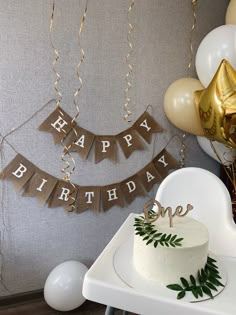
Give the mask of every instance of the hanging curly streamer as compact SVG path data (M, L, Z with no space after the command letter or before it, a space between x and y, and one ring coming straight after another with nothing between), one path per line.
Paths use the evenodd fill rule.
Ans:
M61 103L62 99L62 95L59 88L60 84L61 77L60 76L56 69L56 65L59 59L59 54L53 42L52 37L54 23L55 5L55 0L53 0L52 11L50 21L50 41L55 57L52 64L52 68L54 73L55 73L56 79L54 84L54 88L56 92L56 106L59 107ZM61 141L61 145L63 146L63 152L61 156L61 159L65 166L61 169L61 171L64 175L62 179L70 183L70 178L75 168L75 162L73 158L69 152L68 153L68 148L63 143L64 137ZM69 211L72 211L74 207L73 208L73 204L72 207L70 207ZM66 132L63 128L62 131L66 136ZM60 110L60 113L63 117L64 115ZM72 160L73 165L71 168L71 162ZM65 158L66 154L68 157L68 159ZM74 204L74 200L72 200L73 202Z
M63 144L64 150L61 159L64 162L65 166L60 171L66 175L62 179L70 183L73 188L70 194L71 203L69 205L69 211L73 211L75 208L74 204L75 202L74 193L76 189L75 185L71 182L71 176L75 170L76 163L73 157L70 153L70 149L73 144L67 145ZM83 81L80 75L80 67L84 61L85 57L84 49L82 47L80 41L80 37L82 32L86 17L87 14L88 0L87 0L84 12L81 21L79 31L79 44L81 56L80 60L77 66L77 70L76 73L78 77L80 84L76 91L75 90L73 102L77 112L72 119L71 123L72 127L74 122L78 116L80 112L77 102L77 98L81 90L83 85ZM75 128L71 128L77 137L77 132ZM62 130L65 134L66 136L66 131L62 129ZM71 166L70 161L73 165ZM63 142L63 138L61 142Z
M193 53L194 55L193 46L193 37L194 31L196 27L197 21L197 0L191 0L192 11L193 17L193 22L190 33L189 46L189 51L190 55L188 67L188 75L190 78L190 71L192 67L193 59ZM180 168L183 168L185 165L185 154L186 148L185 143L186 135L184 132L182 135L182 139L180 139L181 143L180 156L179 164Z
M127 55L126 58L126 62L128 66L128 71L125 77L127 85L127 87L124 91L124 95L125 99L124 109L125 113L124 118L127 122L131 122L131 120L129 118L130 115L132 115L132 113L128 108L131 101L131 100L128 94L132 86L131 82L130 81L130 77L133 72L133 68L129 60L131 55L133 51L133 47L131 41L131 35L134 28L130 21L130 14L133 8L134 4L134 0L131 0L131 2L128 11L128 23L129 29L127 37L128 44L130 48L130 50Z
M190 51L190 58L188 66L188 71L190 77L190 71L192 66L193 58L193 34L196 27L197 21L197 0L191 0L192 9L193 17L193 22L190 33Z

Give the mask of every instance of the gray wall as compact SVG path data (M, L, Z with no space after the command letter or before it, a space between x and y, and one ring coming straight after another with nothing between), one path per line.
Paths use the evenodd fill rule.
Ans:
M1 285L0 289L1 295L17 293L42 288L48 274L54 266L66 260L76 259L90 266L130 212L141 212L145 200L154 196L157 186L144 198L137 198L129 207L122 209L115 207L105 213L96 214L89 211L81 214L67 214L62 208L50 209L41 205L34 198L22 198L20 193L14 191L11 183L1 182L2 199L0 217L0 228L4 237L1 244L1 252L2 276L8 291ZM91 157L87 161L83 161L76 155L76 170L73 177L74 182L81 185L104 185L122 180L135 173L150 161L167 143L171 137L180 132L169 124L163 112L163 96L168 86L176 79L187 76L187 67L189 60L189 34L192 23L191 0L140 0L136 2L131 21L135 27L133 40L134 52L132 61L135 65L134 87L132 97L135 104L131 107L136 120L146 108L147 104L153 104L153 115L164 129L163 133L156 136L156 143L152 142L146 151L134 153L127 161L120 151L118 165L105 160L96 166ZM49 40L49 22L52 5L52 1L11 0L7 1L0 0L0 130L3 135L25 120L51 98L54 98L54 76L51 66L54 57ZM115 134L127 128L127 123L122 119L123 113L126 68L125 59L128 49L126 37L127 31L127 14L128 0L89 0L87 18L81 40L86 56L85 64L80 68L84 83L79 105L81 112L78 122L81 126L98 134ZM61 76L62 106L72 117L75 113L73 105L73 94L78 84L75 69L80 57L78 45L78 28L86 1L66 0L57 0L55 11L54 43L61 55L56 68ZM49 134L37 131L37 127L56 106L51 104L20 130L8 138L18 151L40 168L60 178L61 159L61 146L55 146ZM223 24L228 1L218 0L199 0L198 23L194 39L195 51L203 37L214 28ZM220 166L201 151L194 136L189 135L187 141L187 166L201 167L216 173ZM16 154L4 143L3 150L3 166L7 164ZM180 143L174 139L167 148L178 159Z

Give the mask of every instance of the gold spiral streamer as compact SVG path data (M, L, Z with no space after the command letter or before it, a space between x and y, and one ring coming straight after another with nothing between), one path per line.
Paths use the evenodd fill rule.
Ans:
M133 72L133 68L129 60L131 55L133 51L133 48L131 40L131 35L133 31L133 26L130 21L130 15L132 10L134 6L134 0L131 0L130 5L128 11L128 24L129 30L127 35L127 39L128 43L130 49L126 57L126 62L128 67L128 71L125 77L127 87L124 91L124 95L125 99L124 109L125 113L124 118L127 122L131 122L131 120L129 118L130 115L132 115L132 113L129 109L129 105L131 101L131 100L128 94L129 94L129 92L132 87L132 85L130 81L130 77Z
M55 0L53 0L52 11L50 21L50 41L52 48L54 52L55 57L52 64L52 69L56 76L56 79L54 83L54 88L56 92L57 97L56 99L56 103L57 107L59 107L62 99L62 95L59 89L59 86L61 78L59 74L56 69L56 65L59 58L60 57L58 52L54 45L52 38L54 22L55 4Z
M193 15L193 22L190 33L189 47L190 51L190 58L188 66L188 73L190 77L190 71L192 66L193 60L193 52L194 54L193 47L193 34L195 30L197 22L197 10L198 0L191 0L192 11Z
M76 119L78 116L80 112L78 105L76 101L77 98L80 93L83 86L83 81L80 75L80 68L83 63L85 59L85 54L84 50L81 45L81 40L80 40L83 29L87 14L88 2L88 0L87 0L84 11L81 21L79 31L78 38L78 42L80 50L80 60L77 66L77 68L76 73L80 84L74 94L74 100L73 98L74 105L77 111L76 115L73 117L72 122L73 123ZM77 136L77 133L75 129L74 130L74 131Z
M54 83L54 88L56 92L56 103L57 109L60 105L62 100L62 95L59 88L60 84L61 77L60 76L56 69L56 65L60 57L58 52L53 42L52 38L54 22L55 6L55 0L53 0L51 17L50 20L50 41L55 57L52 64L52 68L54 73L55 73L56 79ZM64 165L61 170L62 174L64 174L64 175L62 179L68 182L73 186L73 185L70 180L71 176L75 169L75 161L71 154L70 155L69 148L63 143L64 139L64 136L61 141L61 145L63 146L63 152L61 156L61 160ZM72 200L72 204L69 207L68 211L73 211L74 209L74 203L75 199L71 196L68 197ZM60 111L59 111L62 117L65 115ZM63 128L62 133L63 131L66 137L66 132ZM73 165L71 168L71 161Z
M189 43L189 54L190 54L188 66L187 68L188 72L188 76L190 77L190 71L192 67L193 61L193 56L194 52L193 47L193 37L197 22L197 5L198 0L191 0L192 11L193 17L193 22L191 27ZM179 167L182 168L185 166L185 159L186 147L185 143L186 135L184 132L180 137L181 145L180 154L179 152L180 157L179 162Z
M79 115L80 114L80 110L77 101L79 95L82 89L83 85L83 81L81 76L80 75L80 68L84 61L85 57L85 53L83 48L82 48L80 39L83 29L87 14L88 2L88 0L86 2L86 3L83 15L81 21L79 29L78 38L78 42L80 50L80 60L78 64L77 65L76 74L78 78L80 84L78 88L76 90L74 94L73 101L75 108L77 112L76 113L72 119L71 123L73 124L76 119ZM68 181L71 185L73 188L69 196L71 200L69 204L69 211L73 211L75 208L75 199L74 194L76 190L76 186L70 180L72 174L75 170L76 164L74 159L71 155L69 151L73 144L72 142L71 144L67 145L69 146L64 145L64 152L62 156L62 159L66 165L62 170L65 174L66 174L64 179ZM66 158L67 154L74 165L70 171L70 164ZM73 125L72 129L75 134L76 138L78 134L76 130Z

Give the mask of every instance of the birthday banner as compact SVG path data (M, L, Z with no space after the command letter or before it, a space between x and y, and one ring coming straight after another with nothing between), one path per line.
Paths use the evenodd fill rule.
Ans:
M42 203L47 203L49 208L59 207L63 207L68 211L75 211L79 213L89 209L99 212L101 208L105 211L116 205L120 207L125 207L125 201L128 205L138 196L144 196L146 192L149 192L153 186L167 176L170 170L178 168L179 164L166 149L163 149L153 160L137 173L120 182L104 186L81 186L62 180L56 178L41 170L24 157L19 154L4 168L0 175L0 179L12 181L16 190L23 190L23 196L36 197Z
M144 139L149 145L153 134L162 131L162 129L149 113L146 110L131 127L120 133L115 135L96 135L89 131L77 125L69 115L59 107L54 111L53 111L45 121L39 126L39 130L48 132L52 134L55 144L65 141L64 142L69 152L74 151L78 153L82 159L86 160L93 145L95 146L95 163L98 163L105 159L116 161L117 159L117 144L119 144L126 158L129 158L132 153L137 150L144 150L145 147L141 139Z

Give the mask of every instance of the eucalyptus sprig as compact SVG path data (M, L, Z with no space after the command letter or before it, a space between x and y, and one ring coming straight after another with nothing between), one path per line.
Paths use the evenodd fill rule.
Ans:
M214 263L218 262L212 258L208 256L206 264L204 268L198 271L197 275L197 279L191 274L188 280L182 277L180 279L182 285L178 284L173 284L167 285L167 288L180 292L177 295L177 299L181 299L185 296L187 291L190 291L196 299L205 295L206 295L213 299L212 291L218 291L219 286L225 287L220 281L221 277L217 265Z
M137 218L135 218L135 222L134 225L136 233L134 234L141 236L146 243L146 245L152 244L155 248L159 245L169 247L175 247L182 246L181 242L182 242L183 238L178 238L178 236L177 235L169 234L158 232L155 225L147 222L145 222L145 217L141 216ZM151 220L153 213L154 212L150 211L149 219L150 218Z

